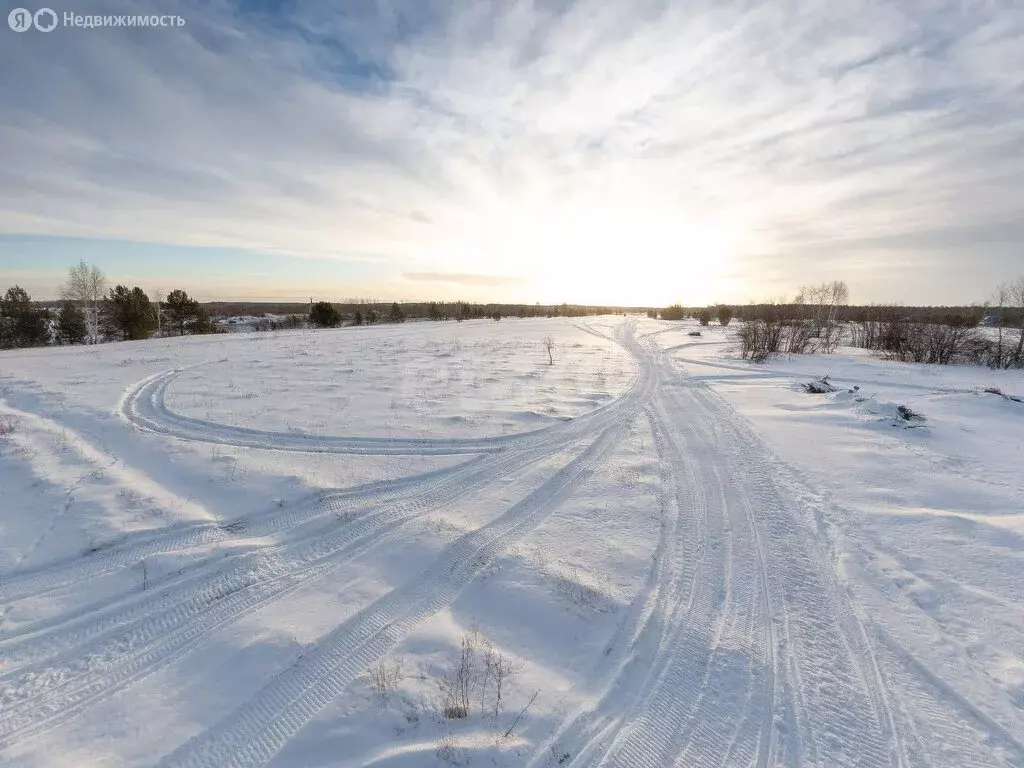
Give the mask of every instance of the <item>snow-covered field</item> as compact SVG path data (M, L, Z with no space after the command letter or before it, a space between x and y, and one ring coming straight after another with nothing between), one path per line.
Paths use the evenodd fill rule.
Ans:
M728 329L653 321L642 317L444 323L218 336L0 353L0 764L15 766L718 766L1023 766L1024 755L1024 405L982 390L1024 395L1022 373L894 364L855 352L750 364L737 360ZM828 374L838 392L806 395L799 384ZM903 420L901 404L926 420Z

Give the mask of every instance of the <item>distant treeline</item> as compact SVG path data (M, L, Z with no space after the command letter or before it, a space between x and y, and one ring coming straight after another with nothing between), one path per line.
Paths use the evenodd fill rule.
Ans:
M1019 326L1024 316L1024 309L1012 307L948 306L856 305L835 306L835 319L840 322L861 322L872 320L892 318L927 323L954 324L958 322L976 325L989 316L997 317L1003 325ZM809 304L749 304L733 306L734 316L742 320L751 320L777 316L784 318L798 318L810 312Z
M861 322L884 319L896 319L924 323L979 325L986 317L996 317L1000 324L1013 327L1019 326L1024 319L1024 310L1013 307L944 306L860 305L840 305L832 307L834 322ZM688 318L699 319L703 316L717 319L724 308L731 313L730 317L738 320L777 319L787 320L806 319L816 311L816 305L788 303L765 303L761 304L722 304L711 307L685 307L678 305L655 310L646 310L649 316L670 320Z
M459 301L423 301L417 302L397 302L405 319L428 319L447 320L492 318L497 313L504 317L580 317L606 314L639 313L648 311L650 307L616 307L593 305L555 304L478 303ZM211 317L282 315L308 316L311 310L310 303L236 302L207 302L202 305ZM344 318L352 318L358 313L364 318L369 314L383 319L387 319L395 302L361 301L350 301L341 302L327 302Z
M842 281L801 286L792 301L688 307L677 304L663 308L567 304L479 303L460 301L384 302L369 300L290 302L199 302L182 289L149 295L140 286L110 285L102 271L84 261L69 268L59 302L36 302L24 289L13 285L0 295L0 348L138 340L152 337L226 332L231 326L249 331L268 331L314 327L358 326L419 320L440 322L485 319L586 316L645 312L650 317L674 322L691 316L705 326L716 320L725 327L734 319L741 321L742 356L759 361L779 353L833 352L846 343L876 351L895 359L942 363L967 362L999 368L1024 368L1024 276L996 287L990 304L966 306L849 305L849 287ZM994 335L975 330L979 324L994 326Z

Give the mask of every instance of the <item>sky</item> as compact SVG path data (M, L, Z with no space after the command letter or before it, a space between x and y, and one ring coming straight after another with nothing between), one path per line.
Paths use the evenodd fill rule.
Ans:
M115 281L163 291L181 287L203 300L421 299L645 305L735 303L792 297L800 284L845 279L854 303L964 304L987 300L997 284L1024 273L1024 1L796 0L410 2L141 2L50 5L62 15L175 14L183 27L0 30L0 289L16 281L39 298L55 298L68 265L85 258Z

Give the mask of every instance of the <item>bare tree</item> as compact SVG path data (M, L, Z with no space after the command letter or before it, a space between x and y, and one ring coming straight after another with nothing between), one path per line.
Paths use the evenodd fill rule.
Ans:
M553 365L553 351L555 344L553 337L550 335L548 335L544 338L543 343L546 351L549 358L549 365Z
M1020 332L1012 360L1012 367L1024 367L1024 275L1021 275L1008 286L1008 293L1010 302L1021 312L1020 325Z
M803 315L802 322L809 322L808 338L803 346L812 351L833 352L841 341L842 329L838 322L838 307L847 304L849 300L849 289L845 282L839 280L817 285L807 285L801 286L794 300L795 304L808 306L809 312ZM800 334L794 334L795 339Z
M89 265L83 260L78 264L69 268L67 281L61 290L62 298L74 301L78 303L86 319L87 337L89 343L97 343L99 339L99 305L106 292L106 277L100 269L93 265Z
M153 293L152 300L157 323L157 335L162 337L162 310L164 297L162 292L158 287Z

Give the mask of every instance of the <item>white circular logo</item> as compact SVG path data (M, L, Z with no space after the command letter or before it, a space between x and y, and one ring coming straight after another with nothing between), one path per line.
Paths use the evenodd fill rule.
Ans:
M16 8L10 11L8 18L9 27L14 31L19 32L24 32L28 30L32 27L32 13L26 9L22 8Z
M34 15L33 19L35 27L42 32L48 32L53 30L57 24L57 15L52 9L46 8L40 8Z

